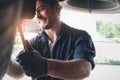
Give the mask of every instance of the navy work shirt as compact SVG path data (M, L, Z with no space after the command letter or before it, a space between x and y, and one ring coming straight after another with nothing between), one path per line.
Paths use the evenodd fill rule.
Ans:
M36 37L30 40L30 42L34 49L35 49L40 52L40 53L43 57L55 59L60 60L65 60L69 59L67 60L76 59L87 59L92 65L92 69L93 69L95 65L94 60L95 54L95 50L94 45L89 34L85 31L76 29L70 27L64 23L62 23L61 29L59 34L58 35L58 36L53 47L52 55L50 52L49 45L49 41L45 32L41 30ZM59 79L48 76L44 76L44 77L37 79L32 79L35 80L61 80L63 79Z

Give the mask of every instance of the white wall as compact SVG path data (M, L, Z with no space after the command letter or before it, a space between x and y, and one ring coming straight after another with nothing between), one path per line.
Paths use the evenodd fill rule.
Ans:
M96 32L96 21L95 17L91 14L89 13L85 13L73 11L63 9L61 13L61 20L68 24L69 25L74 27L80 29L86 30L90 35L94 35Z

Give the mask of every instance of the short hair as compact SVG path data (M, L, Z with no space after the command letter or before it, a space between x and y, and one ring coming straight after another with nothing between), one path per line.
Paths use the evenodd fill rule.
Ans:
M45 3L50 4L48 5L52 8L54 8L55 4L59 3L60 2L65 0L38 0L36 1L41 1Z

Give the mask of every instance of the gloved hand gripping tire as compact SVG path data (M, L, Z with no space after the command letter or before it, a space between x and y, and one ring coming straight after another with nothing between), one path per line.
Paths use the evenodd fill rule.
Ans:
M33 48L27 40L26 41L26 45L28 49L28 51L26 51L22 50L18 55L16 58L16 60L22 67L26 74L26 75L30 76L34 78L36 78L47 75L48 69L48 63L47 59L41 56L41 55L37 50L33 49Z

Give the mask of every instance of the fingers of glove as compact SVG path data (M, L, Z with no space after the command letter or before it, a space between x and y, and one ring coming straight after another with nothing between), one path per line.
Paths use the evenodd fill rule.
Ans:
M30 67L32 65L31 61L24 59L26 60L19 60L19 64L23 67Z
M36 74L30 65L29 67L26 65L25 65L23 66L22 67L24 71L27 76L31 76L35 78L38 76Z
M38 76L36 74L24 71L26 72L24 73L28 76L32 76L33 78L37 78Z
M23 69L26 75L31 76L32 76L32 75L31 71L32 73L31 69L32 70L29 65L29 67L27 66L22 66Z
M20 52L16 58L16 61L19 62L22 60L22 61L27 60L30 58L31 58L32 54L31 55L27 53L29 52L26 52L24 50L20 51Z
M20 51L16 58L16 61L19 62L21 61L22 57L22 55L26 52L22 50L23 51Z
M25 74L28 76L32 76L32 74L26 71L25 70Z

